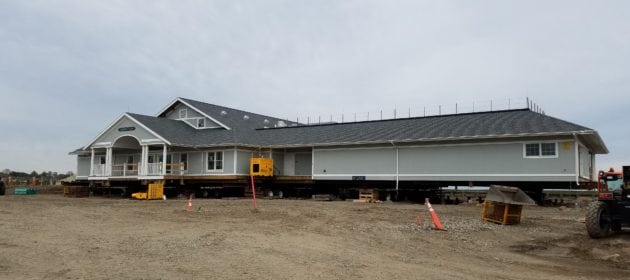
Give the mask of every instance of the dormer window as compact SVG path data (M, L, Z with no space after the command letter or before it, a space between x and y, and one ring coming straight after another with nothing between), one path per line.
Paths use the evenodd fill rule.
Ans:
M200 128L204 128L205 126L205 118L199 118L197 122L197 127Z
M179 112L179 118L182 119L186 119L187 117L187 110L185 107L184 109L180 109Z

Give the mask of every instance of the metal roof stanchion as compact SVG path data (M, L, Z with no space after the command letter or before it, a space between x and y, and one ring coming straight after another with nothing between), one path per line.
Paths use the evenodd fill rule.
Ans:
M526 97L526 104L528 110L530 108L529 103L529 97Z

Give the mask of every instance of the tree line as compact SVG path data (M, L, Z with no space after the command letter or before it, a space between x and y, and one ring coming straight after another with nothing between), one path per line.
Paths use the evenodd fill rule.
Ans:
M50 171L43 171L39 173L34 170L29 173L18 171L12 171L8 169L5 169L0 172L0 176L5 177L11 177L15 179L26 179L26 178L30 179L34 177L40 180L60 180L74 175L73 171L69 171L65 173L61 173Z

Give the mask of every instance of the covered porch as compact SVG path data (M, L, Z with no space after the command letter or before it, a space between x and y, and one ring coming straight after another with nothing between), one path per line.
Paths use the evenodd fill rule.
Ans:
M187 167L187 160L180 156L177 158L177 162L173 162L173 153L169 152L170 147L165 143L156 139L142 140L130 135L126 135L118 138L112 142L96 143L91 148L91 161L90 171L88 179L95 180L118 178L141 179L160 179L167 175L185 175Z

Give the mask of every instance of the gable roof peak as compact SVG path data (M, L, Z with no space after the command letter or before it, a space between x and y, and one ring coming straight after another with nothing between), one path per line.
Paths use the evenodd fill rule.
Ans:
M157 114L156 117L160 117L161 116L169 110L176 104L179 102L185 105L194 110L198 113L214 122L227 130L231 130L231 128L225 124L198 107L199 106L194 106L193 102L200 102L194 100L186 99L181 97L177 97L172 101ZM206 104L208 103L204 103L202 104Z

